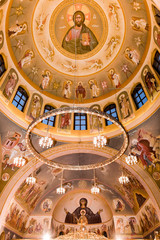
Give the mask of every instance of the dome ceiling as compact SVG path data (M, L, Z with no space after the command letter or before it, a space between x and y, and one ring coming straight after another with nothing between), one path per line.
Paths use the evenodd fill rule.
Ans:
M147 5L145 1L141 1L141 3L121 0L107 1L94 0L86 1L68 1L23 1L21 5L15 0L9 6L7 16L8 20L7 29L7 37L10 54L17 68L24 78L35 87L52 97L64 101L67 99L77 100L79 102L99 97L106 97L107 92L115 93L115 89L121 88L125 83L132 79L143 63L148 49L150 22ZM84 20L82 29L80 34L77 23L76 24L78 40L75 40L74 22L73 15L75 11L80 11L81 20ZM79 97L79 89L83 91Z

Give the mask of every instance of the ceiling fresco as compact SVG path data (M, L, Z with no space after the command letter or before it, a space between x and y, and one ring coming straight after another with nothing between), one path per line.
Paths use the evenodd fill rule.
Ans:
M150 33L150 20L147 14L148 11L146 1L141 1L136 4L131 1L96 1L92 0L88 1L71 1L24 1L20 2L15 0L10 3L7 15L8 19L8 23L6 31L9 50L12 57L18 70L26 79L41 91L50 93L50 96L63 97L65 100L70 99L81 102L85 99L92 99L106 94L115 89L120 88L123 83L134 76L142 64L147 51L148 41ZM75 12L80 13L81 22L77 23ZM78 32L77 38L74 31ZM81 33L78 29L82 29Z
M81 224L85 225L88 232L113 238L115 233L128 239L132 237L141 239L147 236L154 235L154 231L160 227L160 134L159 119L160 73L153 63L156 57L160 55L160 12L156 6L155 0L40 0L0 0L0 144L0 239L11 240L17 238L42 238L43 233L50 232L53 238L65 234L80 230ZM118 120L126 129L129 140L129 146L125 153L116 161L95 170L95 176L93 170L72 171L71 166L78 165L98 164L116 154L123 144L123 136L114 125L107 125L106 120L87 114L86 130L75 130L75 116L74 112L56 116L53 126L49 126L50 122L41 122L36 126L31 135L31 140L35 149L49 160L64 164L70 164L69 170L54 168L35 159L27 148L25 140L26 130L31 122L43 114L46 106L56 109L71 106L82 106L103 111L109 107L114 105ZM27 93L27 99L23 111L14 105L13 101L20 86ZM98 134L103 134L107 139L107 144L104 149L92 148L92 139ZM146 97L142 105L138 109L133 94L137 86L142 86L143 93ZM54 142L50 149L39 147L39 138L49 132ZM125 161L125 157L130 154L137 156L137 165L129 166ZM13 159L17 156L23 156L26 161L24 166L16 166ZM58 196L56 189L61 185L61 177L66 194ZM129 178L129 183L120 185L119 178L123 174ZM34 185L27 184L25 179L29 176L33 176L37 179ZM91 190L95 182L100 191L97 195L91 194ZM86 208L80 209L84 203Z

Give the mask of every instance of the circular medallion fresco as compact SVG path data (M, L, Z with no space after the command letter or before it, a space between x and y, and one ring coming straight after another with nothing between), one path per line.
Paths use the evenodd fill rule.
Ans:
M77 100L78 102L82 102L86 100L100 97L119 87L129 78L131 79L133 74L139 68L143 61L144 55L147 50L146 45L150 27L149 21L147 14L143 9L147 7L145 1L135 4L125 1L111 0L107 1L97 0L63 0L64 1L56 0L22 1L18 4L16 0L13 0L8 9L8 24L7 29L8 41L8 45L16 65L27 81L36 84L42 90L60 98Z

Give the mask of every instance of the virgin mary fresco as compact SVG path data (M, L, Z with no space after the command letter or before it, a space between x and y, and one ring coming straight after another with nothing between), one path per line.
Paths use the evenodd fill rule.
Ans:
M102 222L100 214L103 210L101 209L96 213L94 214L91 209L87 207L87 204L88 202L86 198L81 198L79 202L80 206L78 208L77 207L73 213L68 212L67 209L64 208L64 209L66 213L65 223L79 224L80 222L82 225L82 220L84 224L89 224L100 223Z
M66 34L64 38L62 43L62 47L69 52L77 54L84 54L89 52L93 50L98 44L98 42L93 32L84 24L85 20L85 16L83 12L81 11L77 11L73 14L73 18L74 26L71 27Z

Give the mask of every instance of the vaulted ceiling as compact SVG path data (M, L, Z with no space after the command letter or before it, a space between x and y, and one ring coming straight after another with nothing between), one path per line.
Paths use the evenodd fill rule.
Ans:
M38 237L41 231L28 232L34 218L41 226L44 219L48 219L50 229L60 225L64 223L65 215L64 207L73 212L79 204L79 199L83 197L88 198L88 206L95 212L102 208L102 222L108 226L112 226L110 221L113 217L117 233L118 218L128 219L132 216L136 218L139 228L136 232L137 235L146 236L159 226L159 220L154 222L151 227L143 229L140 221L149 204L155 208L156 215L160 220L160 196L159 192L160 182L159 138L160 134L159 122L160 84L160 71L154 65L155 57L160 51L160 22L159 1L143 0L84 0L80 1L76 0L41 0L37 1L29 0L0 0L0 54L3 60L4 69L0 68L0 132L1 136L0 197L1 201L0 212L0 229L8 229L19 237ZM56 194L56 189L60 184L61 169L53 168L35 159L26 146L25 139L26 130L31 122L44 113L44 108L49 105L53 108L80 106L104 111L106 107L113 105L117 112L118 120L126 129L130 145L124 155L114 162L105 166L96 169L97 184L101 190L99 195L94 196L90 192L93 182L93 170L85 170L81 171L65 170L63 174L63 183L67 193L62 197ZM35 126L32 136L32 143L35 149L49 160L62 164L81 165L100 163L116 155L124 141L121 129L114 124L107 126L105 120L89 115L86 121L86 130L75 130L74 114L72 111L66 120L63 115L56 116L54 126L47 128L47 124L41 123ZM73 14L77 11L83 12L85 29L83 33L78 33L81 39L76 42L73 29ZM26 231L7 218L16 205L20 212L25 211L21 222L25 222ZM28 99L22 111L15 106L14 101L19 88L24 90ZM40 137L45 135L48 130L54 141L54 146L48 150L40 147L38 143ZM134 90L139 83L147 100L138 108L133 97ZM102 149L93 147L93 137L100 133L107 137L108 141L106 146ZM25 180L32 172L36 176L37 182L32 196ZM22 167L16 167L13 163L13 158L23 153L28 162ZM138 157L138 163L132 167L126 164L125 157L131 152ZM128 185L121 185L118 180L123 171L128 176L130 181ZM46 198L49 203L49 210L45 210L44 205ZM146 76L148 72L153 76L148 84ZM121 201L121 208L117 210L117 201ZM13 142L13 146L7 147L7 141ZM74 38L68 44L68 37ZM19 142L24 148L17 147ZM142 146L138 149L138 144Z

